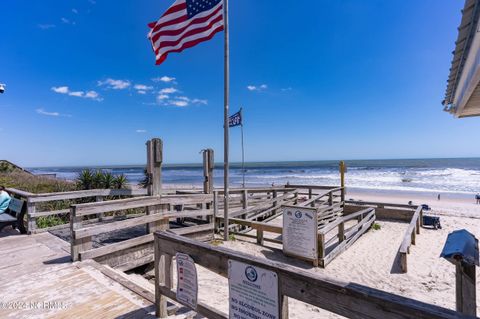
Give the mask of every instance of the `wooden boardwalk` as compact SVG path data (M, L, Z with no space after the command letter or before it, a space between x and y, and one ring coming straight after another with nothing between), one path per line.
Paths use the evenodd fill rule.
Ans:
M125 277L108 268L90 261L73 263L70 260L70 245L49 233L45 233L28 236L4 230L0 234L0 318L150 318L155 317L150 313L154 310L151 301L126 288ZM149 291L144 290L143 295L148 295Z

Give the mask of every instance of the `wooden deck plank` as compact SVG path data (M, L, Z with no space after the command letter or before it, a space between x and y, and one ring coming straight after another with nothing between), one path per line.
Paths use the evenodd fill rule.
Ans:
M0 289L2 293L0 299L4 306L0 310L0 318L117 318L154 318L149 312L153 311L152 303L109 277L92 265L84 265L70 262L69 247L67 243L49 233L42 233L29 236L16 236L0 237Z

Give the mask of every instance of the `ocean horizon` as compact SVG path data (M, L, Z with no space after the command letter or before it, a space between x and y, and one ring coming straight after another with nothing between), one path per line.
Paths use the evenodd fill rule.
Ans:
M440 193L463 197L470 196L480 191L480 158L437 158L429 159L345 160L347 167L346 184L349 189L369 191L424 193L434 194ZM339 185L340 179L338 167L340 161L330 160L320 161L290 161L268 162L245 162L245 181L247 186L254 187L275 185L294 184ZM41 167L34 167L26 168L35 174L54 174L57 178L67 180L74 180L83 169L98 169L116 174L125 174L130 184L137 184L143 178L145 165L134 165L71 166ZM191 164L167 164L163 165L162 173L163 183L167 184L197 187L202 185L203 179L201 162ZM230 180L233 187L241 186L243 177L241 163L232 163L230 167ZM215 163L214 180L215 186L221 187L223 183L223 163Z

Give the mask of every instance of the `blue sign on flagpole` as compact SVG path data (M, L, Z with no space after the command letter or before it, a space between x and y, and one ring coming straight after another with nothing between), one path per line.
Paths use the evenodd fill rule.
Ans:
M244 124L242 122L242 115L241 110L236 113L230 116L229 119L229 127L233 127Z

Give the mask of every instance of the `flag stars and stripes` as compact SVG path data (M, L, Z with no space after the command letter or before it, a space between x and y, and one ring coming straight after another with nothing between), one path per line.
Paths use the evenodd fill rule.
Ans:
M210 39L218 32L223 31L223 0L176 0L160 18L157 22L149 23L151 30L148 36L152 44L152 47L156 56L156 65L161 64L170 52L180 52L187 48L192 47L202 42Z

